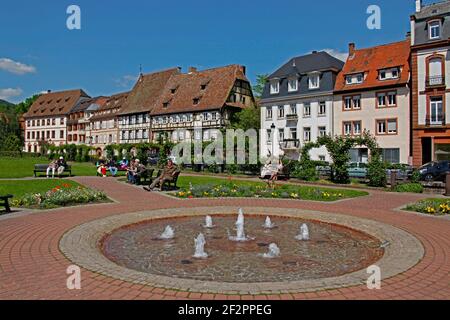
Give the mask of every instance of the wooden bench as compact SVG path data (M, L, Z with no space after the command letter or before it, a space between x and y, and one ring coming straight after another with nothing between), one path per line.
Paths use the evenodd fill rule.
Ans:
M0 202L0 206L6 207L5 208L6 213L10 213L12 212L9 204L9 199L13 198L13 195L8 195L4 196L0 196Z
M170 191L172 190L176 190L178 189L177 185L177 181L179 176L181 172L176 172L173 177L173 179L172 181L168 181L164 184L166 185L168 190ZM163 188L165 187L163 184Z
M147 182L147 180L151 182L153 178L154 169L146 169L144 172L139 175L136 176L136 183L137 185L141 185Z
M46 175L47 170L49 166L50 165L44 164L36 164L34 167L34 177L37 177L37 174L40 173L45 173ZM68 164L64 171L64 173L68 173L70 178L72 175L71 166L69 165Z

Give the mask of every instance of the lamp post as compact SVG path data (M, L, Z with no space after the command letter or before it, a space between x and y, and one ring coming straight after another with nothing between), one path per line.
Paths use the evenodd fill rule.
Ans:
M275 139L275 131L276 127L274 123L273 122L271 126L272 142L272 157L274 157L274 153Z

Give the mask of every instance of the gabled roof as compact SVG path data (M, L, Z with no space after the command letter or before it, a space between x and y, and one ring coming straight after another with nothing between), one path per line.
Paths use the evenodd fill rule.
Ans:
M450 1L446 0L444 1L422 6L421 11L412 15L417 20L427 19L428 18L441 15L448 14L450 13Z
M69 113L80 101L80 99L88 99L90 98L81 88L76 90L72 90L48 93L40 95L36 101L32 105L29 110L24 116L25 118L34 117L52 116L65 115Z
M248 82L244 72L244 68L239 65L230 65L201 71L195 71L184 74L179 73L172 76L165 87L164 91L155 107L152 111L151 115L157 115L201 111L220 109L227 104L227 100L237 79ZM196 105L193 100L197 100Z
M125 93L121 93L113 95L106 100L105 103L100 106L96 111L93 117L91 117L91 120L99 120L107 118L111 118L111 117L116 115L118 113L108 113L104 114L103 112L105 112L109 110L116 109L121 110L122 107L126 104L128 95L131 93L129 92L123 92Z
M81 112L86 111L91 105L96 104L102 104L107 101L108 98L103 96L99 96L101 97L89 98L82 98L75 107L74 106L70 112L70 113Z
M120 113L121 115L139 113L150 112L158 100L163 91L163 90L171 76L180 72L178 68L174 68L166 70L152 73L140 76L132 91L128 94L127 100Z
M321 51L319 52L314 52L310 54L301 56L295 57L291 59L285 64L272 74L269 77L269 79L278 78L282 79L290 75L296 74L306 74L310 72L334 69L338 71L341 69L344 64L344 62L332 56L326 52Z
M406 85L409 80L409 72L410 40L403 41L364 49L355 50L353 55L348 58L342 70L338 75L335 87L335 91L348 91L398 85ZM401 73L399 79L387 80L379 80L379 70L393 67L401 67ZM348 85L345 80L345 76L357 73L365 72L365 78L362 84L354 84Z

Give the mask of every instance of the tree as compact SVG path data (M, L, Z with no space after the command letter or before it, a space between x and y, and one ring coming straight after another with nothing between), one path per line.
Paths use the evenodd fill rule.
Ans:
M18 152L20 153L22 148L22 144L21 140L14 134L12 133L8 135L0 142L1 143L0 147L2 151Z
M261 125L260 122L261 118L260 113L260 108L255 106L246 108L239 112L232 114L230 124L230 129L241 129L245 131L252 129L259 130Z
M269 74L263 74L261 75L257 75L256 84L253 88L254 96L259 99L262 95L266 84L268 81Z
M40 95L38 94L31 96L24 101L18 104L17 105L15 109L16 114L19 116L20 116L28 111L32 104L37 100Z

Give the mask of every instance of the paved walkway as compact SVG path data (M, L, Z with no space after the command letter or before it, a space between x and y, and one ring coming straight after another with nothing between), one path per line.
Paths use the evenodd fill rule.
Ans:
M387 193L374 191L368 197L358 198L331 204L327 203L262 199L227 199L223 200L201 199L183 201L152 193L118 182L111 178L80 177L73 179L85 185L103 190L117 202L113 203L52 210L35 213L26 213L0 218L0 299L193 299L373 299L450 299L450 220L398 211L395 209L415 201L425 196ZM59 250L59 241L66 231L80 224L107 216L146 210L180 207L218 206L255 207L259 206L284 208L299 208L362 217L390 224L409 232L418 238L422 243L426 252L423 260L413 268L404 273L383 281L381 290L368 290L365 285L319 292L264 296L230 296L182 292L133 284L90 272L82 269L82 290L69 291L66 286L67 275L65 270L72 263L65 258Z

